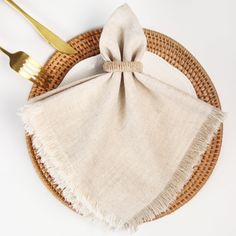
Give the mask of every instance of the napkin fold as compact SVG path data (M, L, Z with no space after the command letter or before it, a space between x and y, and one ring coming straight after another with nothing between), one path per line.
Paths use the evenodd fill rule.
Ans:
M222 111L163 82L142 72L142 58L146 50L147 41L142 28L130 8L125 4L115 11L104 27L100 40L100 50L104 60L104 73L73 82L32 99L22 109L21 113L27 133L32 136L33 143L50 175L63 191L63 195L67 201L71 202L74 209L116 228L134 228L145 220L149 220L167 209L175 199L189 179L223 120L224 115Z

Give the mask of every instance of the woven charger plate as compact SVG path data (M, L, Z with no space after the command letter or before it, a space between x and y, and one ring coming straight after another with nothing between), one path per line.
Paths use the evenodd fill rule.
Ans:
M208 75L196 59L181 45L172 39L160 33L146 29L144 30L148 41L148 51L149 51L161 57L182 72L189 79L193 86L198 97L202 100L218 108L221 108L219 99L215 88ZM70 56L56 52L47 62L44 67L44 71L50 76L51 80L48 91L58 87L70 69L79 62L85 59L99 54L99 40L102 29L97 29L80 35L71 40L70 43L78 52L76 55ZM205 183L211 174L219 157L221 147L223 132L223 127L222 125L218 132L213 139L202 159L200 163L196 168L191 178L176 199L170 206L168 210L156 216L153 220L157 219L163 216L173 212L190 200L201 188ZM30 136L26 135L26 139L29 153L35 168L43 181L52 193L67 206L72 209L71 203L66 201L62 194L62 190L58 186L53 180L41 162L41 157L37 154L37 150L34 149L32 145L32 140ZM47 92L34 84L28 98L31 98ZM45 74L41 74L38 79L42 81L44 78Z

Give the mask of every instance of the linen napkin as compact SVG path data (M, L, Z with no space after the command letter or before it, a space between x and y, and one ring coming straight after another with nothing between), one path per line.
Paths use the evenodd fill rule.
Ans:
M145 220L149 220L167 209L170 203L174 201L189 179L222 121L224 115L220 110L169 85L153 77L143 73L142 58L146 50L147 42L142 28L129 6L125 4L116 10L105 25L100 40L100 50L104 60L103 73L73 82L30 100L21 113L27 133L33 137L33 143L49 173L61 189L66 200L72 203L74 209L116 228L134 228Z

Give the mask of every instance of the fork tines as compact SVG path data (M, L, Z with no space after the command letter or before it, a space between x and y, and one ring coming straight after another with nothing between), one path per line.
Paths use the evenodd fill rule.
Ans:
M38 63L27 54L26 53L21 51L15 53L11 53L4 49L5 48L0 47L0 51L1 51L9 57L10 61L10 67L24 78L28 80L29 80L37 85L46 89L48 88L51 81L50 76L48 76L39 63Z

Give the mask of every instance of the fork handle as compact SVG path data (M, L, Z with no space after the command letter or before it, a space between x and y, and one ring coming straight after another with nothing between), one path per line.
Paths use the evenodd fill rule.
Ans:
M5 49L0 46L0 51L1 51L5 54L10 57L10 56L13 54L9 52Z

